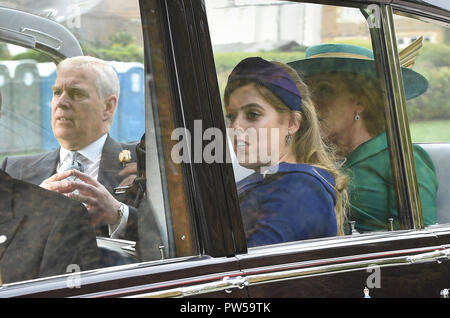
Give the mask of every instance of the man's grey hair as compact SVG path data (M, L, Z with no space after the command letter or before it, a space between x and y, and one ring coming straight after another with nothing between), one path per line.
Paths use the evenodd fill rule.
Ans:
M57 67L57 72L63 68L69 67L76 68L86 69L87 68L92 68L97 75L96 80L96 86L97 94L102 101L111 95L115 95L119 100L120 86L118 77L112 66L105 61L91 56L77 56L75 57L68 58L59 63Z

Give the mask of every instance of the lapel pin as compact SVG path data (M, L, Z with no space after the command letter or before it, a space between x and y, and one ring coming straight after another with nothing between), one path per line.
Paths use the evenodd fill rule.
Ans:
M119 161L123 164L121 165L126 166L127 163L131 162L131 152L128 150L122 150L119 154Z
M5 235L0 235L0 244L4 243L5 241L6 243L7 237Z

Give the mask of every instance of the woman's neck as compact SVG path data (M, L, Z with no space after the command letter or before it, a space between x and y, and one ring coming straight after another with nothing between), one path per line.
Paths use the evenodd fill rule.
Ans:
M253 167L249 168L255 171L260 172L267 169L268 167L272 167L278 165L283 162L292 164L296 164L297 162L295 154L290 151L280 155L276 160L271 161L266 164L260 165Z
M341 135L342 136L337 136L332 140L335 144L337 149L336 149L338 157L345 157L352 152L359 146L372 138L372 137L363 126L361 122L361 124L346 133Z

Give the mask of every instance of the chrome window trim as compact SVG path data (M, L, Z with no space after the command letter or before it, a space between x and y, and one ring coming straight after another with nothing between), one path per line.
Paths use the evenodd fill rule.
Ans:
M381 9L382 20L385 27L383 27L386 44L388 48L388 63L390 67L393 81L394 95L396 99L395 108L398 117L398 123L400 126L399 136L401 141L400 147L401 151L404 155L406 172L407 190L409 194L412 213L413 229L424 229L424 223L416 173L412 143L409 128L406 105L406 100L405 96L401 69L397 46L397 44L392 7L383 5Z
M414 16L414 18L418 18L424 21L425 22L431 22L428 20L432 20L436 22L443 22L447 27L450 23L449 18L450 20L450 12L446 12L449 14L447 16L445 15L432 12L424 12L424 11L414 7L410 6L401 5L394 3L393 3L390 5L395 12L393 13L397 14L397 11L401 13L402 13L402 15L410 17Z
M436 250L415 255L410 255L373 259L361 260L363 261L346 262L335 264L328 264L320 266L316 266L296 269L280 271L270 273L252 274L246 276L249 286L294 279L306 277L314 277L324 275L333 274L339 272L341 273L369 268L373 266L381 267L386 267L402 265L406 265L422 263L430 263L447 261L450 257L450 249L441 249L437 248Z
M405 254L407 255L388 257L382 257L390 254L377 253L323 260L310 261L293 264L286 264L279 266L244 270L242 273L238 273L234 276L219 276L217 280L210 282L186 286L129 296L124 298L148 298L181 297L196 296L213 292L224 291L231 293L232 289L249 287L269 283L279 282L289 280L333 274L338 272L342 273L352 271L370 268L374 266L381 268L385 267L427 263L441 263L450 259L450 248L445 248L441 246L435 246L433 247L419 248L393 252L394 255ZM367 258L363 260L357 260L362 258ZM323 263L323 265L313 265ZM338 263L329 264L334 262Z
M391 157L391 164L397 196L398 216L401 230L412 229L423 229L424 225L415 167L406 109L406 101L403 86L403 81L401 72L393 19L393 11L390 5L379 5L380 21L379 25L370 28L377 70L380 78L384 79L387 100L385 104L386 128L387 140Z

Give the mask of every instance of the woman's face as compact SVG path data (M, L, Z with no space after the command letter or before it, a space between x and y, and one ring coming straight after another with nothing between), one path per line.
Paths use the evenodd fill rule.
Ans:
M308 80L308 84L311 90L313 98L316 103L318 116L321 123L322 129L325 137L333 142L337 142L344 138L354 130L356 122L355 120L356 112L361 112L362 108L358 104L356 100L349 91L338 74L320 74L311 76Z
M264 98L253 84L248 84L234 90L230 96L229 103L226 108L227 116L229 123L229 135L232 141L233 147L239 162L242 166L253 169L266 165L271 165L279 162L291 154L290 147L287 147L285 139L288 132L290 113L280 113L268 102Z

